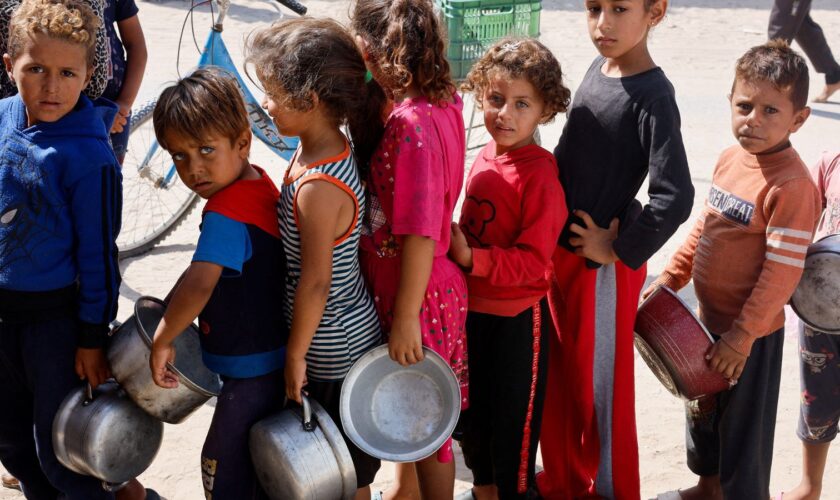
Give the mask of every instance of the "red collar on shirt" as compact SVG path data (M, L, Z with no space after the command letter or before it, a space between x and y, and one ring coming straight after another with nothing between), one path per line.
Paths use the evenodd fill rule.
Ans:
M215 212L240 222L258 227L267 233L279 239L280 234L276 208L280 193L265 171L256 165L251 165L260 174L260 178L253 180L239 180L213 195L207 202L202 213Z

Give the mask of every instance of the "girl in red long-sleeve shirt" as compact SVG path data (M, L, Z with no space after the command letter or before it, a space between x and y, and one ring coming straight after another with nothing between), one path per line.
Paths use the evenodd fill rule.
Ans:
M464 90L473 91L484 113L485 125L493 139L479 154L470 171L459 225L453 223L450 256L467 271L469 302L467 322L471 406L464 418L462 444L466 462L474 476L473 496L479 500L497 498L535 498L534 464L540 427L547 363L547 320L542 320L547 307L545 300L551 274L551 257L565 219L565 203L554 156L533 142L535 127L552 119L568 105L570 92L563 84L560 65L547 48L534 39L505 39L493 46L471 70Z

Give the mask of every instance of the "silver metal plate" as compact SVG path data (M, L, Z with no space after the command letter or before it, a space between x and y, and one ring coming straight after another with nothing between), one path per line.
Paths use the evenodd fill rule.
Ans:
M343 384L340 403L341 419L345 434L362 450L374 457L395 462L413 462L429 456L437 451L452 434L460 413L460 390L457 379L446 361L431 350L424 348L425 360L405 368L390 360L386 344L368 352L354 364Z

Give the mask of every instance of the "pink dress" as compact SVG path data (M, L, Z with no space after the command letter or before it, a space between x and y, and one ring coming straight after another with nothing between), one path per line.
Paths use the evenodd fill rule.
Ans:
M450 221L463 184L465 141L461 99L455 93L453 102L433 106L425 97L406 99L395 106L388 119L383 138L372 159L367 188L368 193L360 246L362 270L370 288L383 330L388 335L393 318L393 307L399 284L402 239L404 235L426 236L436 241L434 261L426 294L420 313L420 322L423 345L435 351L448 361L459 381L462 395L462 409L468 406L467 351L465 329L468 301L465 277L459 267L447 257L450 238ZM436 455L442 463L452 460L451 440Z

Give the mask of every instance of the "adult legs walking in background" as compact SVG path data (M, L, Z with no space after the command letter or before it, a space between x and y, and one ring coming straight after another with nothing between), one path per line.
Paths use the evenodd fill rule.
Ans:
M813 99L814 102L826 102L835 92L840 91L840 65L834 57L829 47L821 27L810 17L811 0L775 0L770 16L768 30L769 39L783 38L790 43L793 39L799 44L818 73L824 74L826 84L822 92Z

